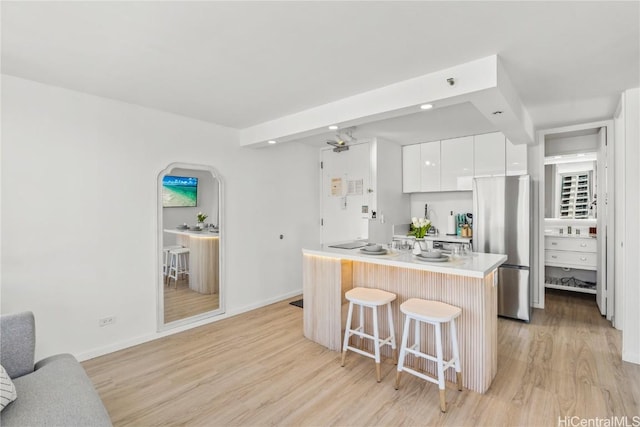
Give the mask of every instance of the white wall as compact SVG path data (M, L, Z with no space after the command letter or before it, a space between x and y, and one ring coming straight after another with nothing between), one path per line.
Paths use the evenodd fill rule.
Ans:
M591 134L587 135L558 138L547 138L545 141L545 156L591 152L597 152L599 145L598 134Z
M623 92L618 107L614 117L614 183L616 189L616 193L614 199L614 212L615 226L614 235L615 239L614 244L614 261L615 265L614 272L615 291L614 311L615 315L613 324L616 328L622 330L624 329L624 300L625 252L625 242L627 237L625 228L625 202L626 188L625 177L626 173L625 168L625 110L624 105L625 96Z
M624 194L625 228L626 237L624 255L623 333L622 344L622 356L624 360L640 364L640 311L638 307L640 303L640 253L640 193L640 174L639 170L640 158L640 87L624 92L624 114L625 184Z
M212 124L3 75L2 80L2 253L1 312L34 311L37 331L37 357L68 351L83 359L160 336L156 331L156 225L156 186L158 173L172 161L213 165L221 174L225 187L224 209L226 224L226 307L228 315L301 293L301 247L317 242L318 227L317 149L300 144L288 144L258 150L239 147L237 131ZM98 328L98 317L117 316L115 325Z
M429 215L432 225L438 228L440 235L446 235L447 218L452 210L454 214L460 213L473 212L473 193L470 191L461 191L459 192L444 192L422 193L415 193L411 194L411 217L423 217L425 212L425 204L428 204ZM409 217L407 223L411 221Z
M544 241L543 230L541 223L544 217L544 137L538 132L536 145L527 146L528 172L531 178L532 194L531 206L532 214L531 246L532 250L532 257L530 270L531 276L531 285L532 289L531 294L532 304L534 308L544 308Z
M373 242L386 243L392 241L392 224L410 223L410 196L402 192L402 149L400 145L380 138L376 138L375 145L375 152L376 162L375 166L377 201L377 218L369 220L369 241Z

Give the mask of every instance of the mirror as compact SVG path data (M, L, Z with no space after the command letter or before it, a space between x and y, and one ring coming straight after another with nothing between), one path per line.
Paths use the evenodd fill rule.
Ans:
M545 157L545 219L591 219L596 218L596 175L597 171L596 160L597 153L583 153Z
M219 175L214 168L208 166L182 163L172 163L158 175L157 187L158 221L158 296L157 301L159 330L166 329L224 313L223 258L222 183Z

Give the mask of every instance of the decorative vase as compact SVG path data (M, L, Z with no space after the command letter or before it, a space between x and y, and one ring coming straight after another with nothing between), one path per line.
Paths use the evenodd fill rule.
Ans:
M414 243L413 241L413 250L410 252L413 252L414 255L420 255L422 252L422 246L421 248L420 243L417 238Z
M428 249L427 246L427 242L423 239L425 238L417 238L416 241L419 245L422 251L424 251Z
M197 225L196 226L200 228L204 229L204 224L203 222L199 222L195 224Z

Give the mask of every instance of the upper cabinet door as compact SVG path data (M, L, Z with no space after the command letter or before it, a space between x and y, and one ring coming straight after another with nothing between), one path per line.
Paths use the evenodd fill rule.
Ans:
M441 165L441 146L440 141L434 141L436 142L423 143L419 145L421 152L420 157L421 183L420 187L422 192L440 191L441 183L440 177Z
M505 136L500 132L488 133L490 134L476 135L474 138L474 165L476 177L489 176L505 176Z
M510 140L506 139L506 175L520 175L527 174L527 144L513 144Z
M403 178L403 193L421 192L421 144L414 145L402 146Z
M441 141L441 191L447 191L472 190L472 179L474 175L474 136L468 136Z

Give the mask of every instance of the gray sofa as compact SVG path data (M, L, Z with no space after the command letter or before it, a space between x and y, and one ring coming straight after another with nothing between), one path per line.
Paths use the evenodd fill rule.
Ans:
M35 335L35 322L32 312L0 316L0 362L14 383L17 393L17 399L6 407L0 414L0 425L4 427L14 426L112 426L110 418L91 381L78 361L71 354L63 354L45 358L34 365Z

